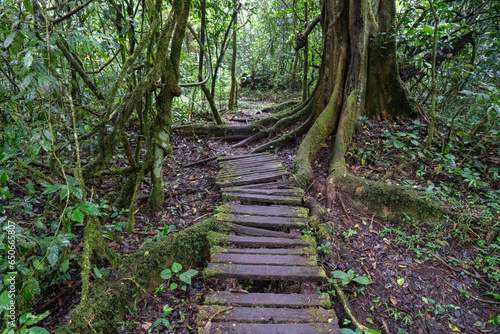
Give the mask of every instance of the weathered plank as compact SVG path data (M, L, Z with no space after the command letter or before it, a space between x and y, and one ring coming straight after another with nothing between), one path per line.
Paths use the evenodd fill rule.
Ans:
M225 252L235 254L308 254L307 250L304 248L249 248L224 248Z
M341 334L340 330L338 326L337 321L330 323L292 324L261 324L239 323L212 323L210 327L211 328L209 332L204 332L202 329L202 333L208 334L211 333L224 333L231 334L235 333L240 334L315 334L322 334L326 333L333 334Z
M316 259L309 257L297 255L278 255L256 254L235 254L222 253L218 254L212 254L211 261L215 263L223 263L246 264L273 265L306 266L316 266L317 264Z
M284 294L262 293L253 293L243 294L224 291L222 292L213 292L207 295L205 299L205 304L212 305L235 305L244 306L267 307L284 307L293 308L316 307L320 306L324 308L329 308L331 304L329 296L327 293L319 294Z
M219 163L221 170L227 170L242 169L262 166L263 167L279 167L284 168L282 164L277 161L273 158L268 158L270 159L265 158L267 159L254 160L242 161L227 163Z
M255 194L248 194L236 192L237 193L229 192L223 192L222 194L224 199L230 200L234 200L240 201L244 203L267 203L272 204L291 205L296 206L302 204L302 197L292 196L279 196L275 195Z
M257 174L261 174L278 173L286 174L289 172L285 168L281 167L257 167L255 168L242 169L230 170L225 170L218 173L216 178L217 180L230 179Z
M225 156L219 156L217 159L219 162L224 161L236 160L240 159L257 157L264 156L268 156L272 157L272 155L266 152L261 152L263 153L245 154L241 155Z
M302 228L307 226L307 218L278 217L274 216L258 216L246 215L228 214L223 212L219 212L216 218L220 221L223 221L235 223L242 225L254 227L258 227L277 230L285 228Z
M233 321L249 323L268 323L272 322L281 323L327 323L331 320L336 318L335 312L333 311L315 308L296 309L292 308L270 308L248 307L233 307L229 310L221 312L221 306L202 306L199 313L198 321L205 321L212 319L215 321Z
M224 264L226 263L209 263L207 269L205 269L204 273L206 277L231 278L241 279L264 280L298 281L322 281L326 280L326 274L322 268L314 266L286 266L264 265Z
M237 233L237 234L249 236L274 237L285 238L298 238L298 236L288 233L266 229L252 227L236 224L225 222L220 222L218 227L220 231L232 231Z
M296 207L280 205L261 206L255 205L245 205L233 203L227 203L219 207L219 213L230 213L248 215L276 216L281 217L308 217L308 209L303 207Z
M240 165L257 162L262 163L270 162L275 163L280 163L272 156L268 155L266 156L261 156L249 157L241 158L236 160L234 159L230 160L220 161L218 163L221 167L224 166L229 166Z
M255 237L233 236L229 236L228 243L232 244L236 246L249 248L254 247L283 248L290 248L300 246L307 246L307 241L300 239L281 238L267 237Z
M304 197L304 190L296 187L280 189L257 189L253 188L235 187L228 187L220 189L224 193L233 193L256 194L266 195L283 196L289 196Z
M260 171L258 170L245 172L241 174L235 173L237 174L227 175L218 175L216 179L219 181L227 180L231 180L245 178L255 178L261 176L266 176L272 174L288 175L290 173L284 169L275 169L273 170L266 170Z
M286 176L290 174L288 173L276 172L274 173L256 174L239 178L233 179L228 179L216 181L217 184L224 187L229 186L235 186L251 184L259 183L268 182L279 180Z

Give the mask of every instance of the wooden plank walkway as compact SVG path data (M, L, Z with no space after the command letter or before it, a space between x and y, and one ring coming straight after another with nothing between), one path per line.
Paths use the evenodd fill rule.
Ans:
M296 236L297 230L307 227L308 210L302 206L303 190L292 185L288 180L290 173L269 153L226 156L217 158L220 168L216 181L221 188L223 199L228 202L219 207L218 220L218 232L210 236L212 251L211 261L204 272L204 276L222 279L253 280L254 284L263 281L302 282L306 285L326 281L325 271L318 264L316 258L316 244L313 238ZM334 311L330 309L329 294L306 293L302 294L250 293L234 293L227 291L217 291L209 294L200 310L198 318L200 333L251 333L256 334L278 333L289 334L340 333L338 322Z

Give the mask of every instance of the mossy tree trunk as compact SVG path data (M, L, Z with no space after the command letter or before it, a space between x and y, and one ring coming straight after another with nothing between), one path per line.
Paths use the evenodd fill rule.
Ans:
M368 0L340 1L327 0L323 2L321 22L324 37L322 67L315 99L318 103L316 109L319 114L299 148L295 162L295 169L299 182L304 186L312 174L311 159L324 142L333 136L332 156L329 168L330 174L329 183L338 173L346 173L344 157L345 150L351 139L357 119L363 115L379 119L404 114L410 114L411 110L400 81L397 70L392 25L395 13L395 0L372 1Z
M237 102L237 86L236 69L237 47L237 34L238 16L237 1L233 1L233 7L234 5L233 14L233 24L232 49L231 72L231 86L228 106L228 110L234 110L236 106Z

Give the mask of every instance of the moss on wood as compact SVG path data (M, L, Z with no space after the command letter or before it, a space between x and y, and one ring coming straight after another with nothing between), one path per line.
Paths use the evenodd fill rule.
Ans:
M96 281L90 286L88 299L72 311L72 316L68 323L57 329L56 333L114 333L126 307L132 305L135 300L141 299L144 294L160 282L159 273L163 269L171 266L174 261L180 263L186 268L195 265L202 265L209 252L209 246L207 238L207 234L216 228L216 218L210 218L176 234L168 236L159 242L153 242L133 253L124 260L120 268L113 277L114 279Z

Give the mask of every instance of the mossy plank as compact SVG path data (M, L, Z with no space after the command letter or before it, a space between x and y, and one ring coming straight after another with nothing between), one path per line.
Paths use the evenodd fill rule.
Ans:
M293 255L291 254L309 255L308 249L301 247L294 248L224 248L225 252L233 254L288 254Z
M218 221L222 221L234 223L241 225L255 227L265 228L270 229L277 230L285 228L302 228L307 226L307 219L303 218L282 217L270 216L257 216L247 215L231 214L221 213L219 212L217 216Z
M266 229L250 227L242 225L224 222L219 222L218 229L221 231L234 231L237 235L250 236L272 237L287 238L292 238L290 239L298 238L298 236L288 233Z
M240 178L220 180L217 180L216 183L220 186L226 187L261 183L274 181L282 179L284 177L289 175L289 173L279 172L274 173L256 174L255 175L245 176Z
M240 323L226 322L228 323L212 323L210 333L226 333L231 334L235 333L242 334L267 334L271 333L276 334L320 334L324 333L335 334L341 334L340 330L338 326L338 321L332 321L332 323L322 323L300 324L262 324ZM201 329L200 333L206 333Z
M302 201L302 196L298 197L296 195L290 196L282 196L272 195L258 194L235 192L237 193L229 192L223 192L223 198L227 200L235 200L240 201L243 203L264 203L286 205L292 205L294 206L301 205Z
M329 296L327 293L319 294L284 294L262 293L254 293L242 294L223 291L221 292L213 292L208 295L205 300L205 304L210 305L229 305L250 306L273 307L277 308L282 307L293 308L316 307L320 306L324 308L329 308L331 304Z
M295 187L291 188L279 189L255 189L239 187L230 187L226 188L222 188L221 191L224 193L233 193L256 194L264 195L285 196L289 196L304 197L304 190L300 188Z
M225 264L221 263L209 263L206 271L213 276L220 278L252 279L255 280L270 280L293 281L325 281L326 277L323 269L319 267L309 266L286 266L264 265Z
M257 247L280 248L291 248L299 246L305 246L310 244L306 240L300 239L281 238L267 237L255 237L233 236L229 236L227 239L228 243L241 247Z
M249 177L252 175L259 174L280 173L285 174L289 172L285 168L281 167L265 166L255 167L242 169L228 170L221 170L217 175L217 179L221 180L224 179L232 179L238 177L248 176Z
M271 154L267 152L262 152L264 153L246 154L241 155L225 156L219 156L217 159L217 161L225 161L238 160L248 158L260 157L264 156L268 156L272 157L272 155Z
M245 205L233 203L227 203L219 207L219 213L228 213L248 215L257 215L268 216L281 217L304 218L308 216L308 209L303 207L296 207L281 205L260 206L258 205Z
M212 262L217 263L251 264L267 265L271 265L304 266L316 266L317 264L316 259L307 256L293 255L281 255L259 254L230 254L224 253L222 254L214 254L211 259Z
M250 307L234 307L229 310L221 312L221 306L202 306L199 314L198 321L206 321L212 318L215 321L232 321L250 323L267 323L271 322L284 323L328 323L329 320L336 318L335 312L331 310L324 310L324 313L320 312L318 308L294 309L292 308L272 308Z

